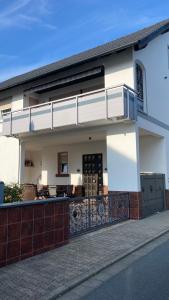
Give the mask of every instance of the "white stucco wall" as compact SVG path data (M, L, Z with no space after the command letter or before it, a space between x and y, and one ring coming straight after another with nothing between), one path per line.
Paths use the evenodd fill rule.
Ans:
M163 138L152 136L141 136L139 141L140 145L140 170L141 172L164 173L166 172L166 165L165 146L165 138Z
M169 52L168 48L169 42L169 33L164 33L166 34L161 35L149 43L146 48L134 52L134 61L138 60L144 65L146 76L146 87L147 109L147 113L152 116L160 120L165 123L169 124L168 112L169 110Z
M23 108L24 101L24 97L22 93L14 95L13 94L12 101L12 110L15 111Z
M110 87L118 85L125 84L131 87L132 88L134 88L134 83L133 54L132 50L131 48L122 52L114 54L105 59L104 66L105 64L105 87Z
M111 132L110 130L107 136L107 154L108 176L108 185L109 191L140 191L140 181L139 158L139 153L138 132L137 125L133 124L129 125L125 124L122 124L118 126L113 126Z
M153 172L160 172L164 174L165 174L166 182L166 188L169 189L169 130L166 129L143 118L139 117L137 123L139 128L143 129L147 131L151 134L151 133L157 135L154 137L140 137L140 167L142 172L148 171ZM150 169L152 170L154 171L150 171Z
M25 159L27 160L31 160L33 163L34 164L33 167L24 167L24 182L27 183L37 184L41 184L41 177L42 161L41 152L39 151L26 151L25 155Z
M8 184L15 183L19 182L18 181L18 177L19 159L19 144L18 140L14 138L0 137L0 181L3 181Z
M24 97L23 92L23 88L21 87L13 87L15 88L11 88L11 89L0 92L0 111L1 109L1 102L3 103L4 100L9 99L11 100L11 106L13 111L15 110L22 109L23 107Z
M106 185L108 184L107 179L107 173L104 169L107 168L106 149L106 141L98 141L96 142L84 143L68 145L59 146L47 147L42 150L42 181L41 179L42 184L63 184L61 185L67 184L82 185L82 155L87 154L102 153L103 155L103 184ZM57 159L57 154L60 152L64 152L68 152L68 156L69 170L70 177L57 177L54 175L58 172L57 168L58 166ZM80 172L76 172L79 168Z

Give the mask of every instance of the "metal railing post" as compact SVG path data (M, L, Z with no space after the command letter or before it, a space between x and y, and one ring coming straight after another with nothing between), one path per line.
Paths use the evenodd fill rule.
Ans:
M130 119L130 98L129 91L127 88L127 118Z
M51 129L53 129L53 102L51 102Z
M32 130L31 121L31 107L29 107L29 132L33 131Z
M76 96L76 125L78 125L78 96Z
M10 135L12 135L12 110L10 113Z
M91 216L92 218L91 213L91 199L89 196L88 201L88 225L90 229L91 227Z
M105 89L105 111L106 119L108 119L108 102L107 93L107 89Z
M134 94L134 119L137 120L138 104L138 99L136 94Z

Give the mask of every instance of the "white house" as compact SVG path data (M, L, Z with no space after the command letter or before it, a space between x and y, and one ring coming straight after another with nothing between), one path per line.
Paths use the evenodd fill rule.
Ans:
M84 186L87 195L126 191L130 192L134 217L138 217L138 211L141 200L141 180L140 174L164 174L165 186L159 190L169 189L169 50L169 19L108 43L5 81L0 84L0 108L2 112L0 146L0 179L8 183L18 182L23 183L49 185L72 185L77 188Z

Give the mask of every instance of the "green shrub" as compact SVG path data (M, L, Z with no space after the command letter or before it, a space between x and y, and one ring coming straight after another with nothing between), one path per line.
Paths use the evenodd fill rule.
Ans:
M4 202L6 203L17 202L22 201L22 196L23 188L16 184L12 184L14 185L5 185L4 188Z

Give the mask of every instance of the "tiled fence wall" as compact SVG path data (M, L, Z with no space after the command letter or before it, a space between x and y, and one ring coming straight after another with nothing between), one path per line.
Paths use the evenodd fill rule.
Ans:
M109 191L109 194L113 194L116 199L116 195L119 195L121 193L127 194L128 193L129 201L129 218L131 219L135 219L137 220L142 218L141 205L141 192L126 192L113 191Z
M0 207L0 267L43 252L49 250L53 249L68 242L69 236L69 210L67 201L56 201L48 202L44 201L44 203L32 202L27 205L20 205Z

